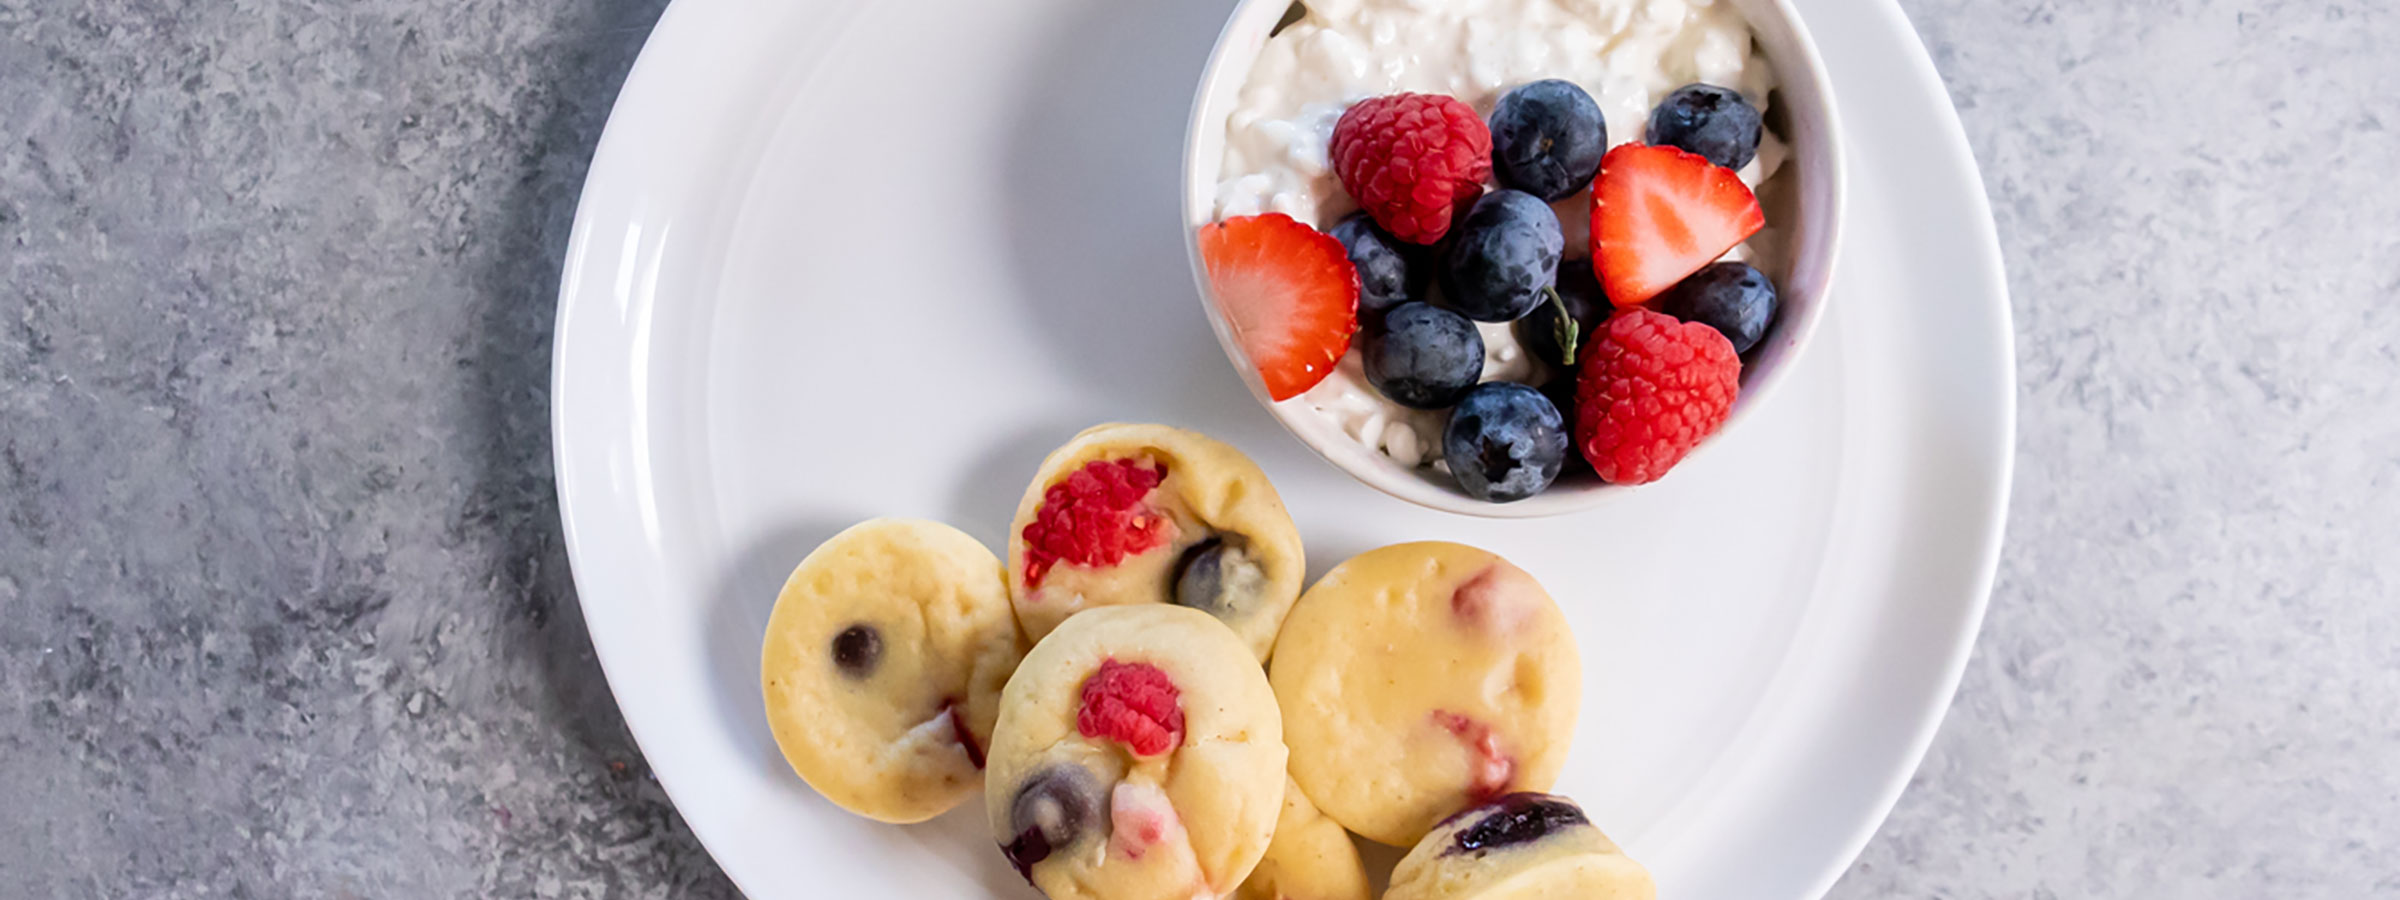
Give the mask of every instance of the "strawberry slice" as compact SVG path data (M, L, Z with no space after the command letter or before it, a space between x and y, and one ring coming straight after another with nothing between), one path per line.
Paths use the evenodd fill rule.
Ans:
M1359 278L1340 241L1286 215L1275 213L1233 218L1201 228L1199 245L1217 301L1237 340L1277 402L1296 396L1325 379L1348 349L1357 325Z
M1677 148L1628 143L1606 153L1594 185L1590 232L1593 266L1605 293L1618 308L1643 305L1763 228L1764 216L1753 194L1734 171L1709 163L1704 157Z

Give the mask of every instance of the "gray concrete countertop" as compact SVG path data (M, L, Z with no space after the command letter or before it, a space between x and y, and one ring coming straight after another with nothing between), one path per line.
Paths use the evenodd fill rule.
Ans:
M581 176L611 100L663 0L142 3L0 0L0 718L0 897L720 897L734 894L648 776L594 664L567 573L550 481L545 386L554 282ZM1908 0L1982 161L2011 272L2021 357L2021 448L2008 547L1983 638L1932 755L1835 897L2400 897L2400 508L2400 122L2400 11L2371 2Z

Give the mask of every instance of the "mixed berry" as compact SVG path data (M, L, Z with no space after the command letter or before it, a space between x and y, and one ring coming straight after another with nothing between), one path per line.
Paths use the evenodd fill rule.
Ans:
M1753 159L1762 136L1762 118L1758 110L1746 102L1737 92L1714 85L1692 84L1672 92L1653 110L1644 140L1651 145L1676 147L1700 155L1719 167L1737 170Z
M1461 489L1471 496L1495 502L1509 502L1534 495L1552 484L1561 472L1569 447L1568 426L1556 404L1532 387L1508 382L1490 382L1473 387L1455 406L1445 428L1443 446L1450 470Z
M1125 663L1109 657L1083 682L1076 722L1078 733L1088 738L1113 740L1127 746L1136 756L1161 756L1181 743L1185 721L1178 688L1164 671L1146 662Z
M1589 186L1608 147L1604 117L1596 101L1585 90L1566 80L1550 79L1524 85L1503 96L1490 117L1496 179L1501 185L1538 196L1545 201L1561 200Z
M1737 394L1740 363L1729 340L1705 323L1680 321L1665 313L1633 308L1614 316L1596 333L1583 356L1577 387L1576 444L1603 480L1615 483L1646 483L1662 476L1723 423Z
M1449 303L1470 319L1486 322L1513 322L1540 304L1555 280L1564 248L1561 226L1548 204L1530 193L1502 188L1480 197L1460 224L1444 260L1439 280Z
M1168 544L1174 536L1174 524L1150 505L1149 495L1167 476L1164 464L1145 458L1093 461L1045 490L1043 505L1023 530L1026 560L1024 577L1027 587L1038 587L1053 566L1061 562L1088 568L1108 566Z
M1326 378L1347 351L1359 323L1361 279L1342 242L1286 215L1278 213L1230 219L1203 227L1197 239L1219 306L1263 380L1271 398L1279 402L1295 397Z
M849 626L837 634L832 642L832 654L838 670L848 677L862 679L871 675L881 655L882 645L880 632L870 624L858 623Z
M1178 559L1171 601L1177 605L1198 609L1223 619L1243 611L1263 596L1268 587L1268 575L1243 536L1230 534L1215 534L1188 547Z
M1660 310L1680 320L1707 324L1725 336L1737 354L1747 352L1764 337L1779 303L1776 288L1764 274L1744 261L1716 262L1680 282L1661 297Z
M1673 147L1626 144L1610 151L1593 188L1591 222L1592 263L1604 292L1618 308L1647 306L1659 295L1718 258L1764 227L1764 216L1749 187L1732 171L1695 154Z
M1452 818L1473 818L1473 823L1459 830L1443 853L1473 853L1533 842L1568 828L1588 826L1589 821L1578 805L1564 797L1536 792L1519 792L1498 797L1481 806L1462 811Z
M1447 96L1401 93L1363 100L1347 108L1335 124L1329 148L1330 161L1344 189L1387 231L1410 244L1431 245L1448 232L1457 210L1481 196L1492 169L1492 138L1483 120L1464 102Z
M1394 402L1416 409L1447 409L1479 381L1486 353L1482 337L1471 321L1456 312L1423 302L1411 302L1392 309L1377 328L1370 329L1361 349L1364 372L1372 386Z
M1562 266L1552 287L1557 295L1550 302L1538 305L1528 314L1514 323L1514 332L1521 346L1555 371L1570 372L1577 363L1565 342L1578 341L1611 313L1612 307L1599 285L1591 266L1577 263ZM1562 318L1572 322L1573 331L1562 331Z
M944 698L940 718L945 718L949 721L954 741L959 744L973 766L979 771L986 768L986 752L981 742L974 733L957 697Z
M1367 381L1390 402L1413 409L1448 410L1440 463L1463 493L1495 503L1525 499L1585 466L1605 482L1639 485L1661 477L1722 424L1738 391L1743 354L1760 344L1775 322L1779 294L1769 277L1747 263L1723 258L1766 225L1759 203L1736 171L1754 158L1763 133L1760 111L1734 90L1698 83L1673 91L1653 110L1641 141L1608 148L1607 124L1594 98L1572 82L1553 79L1522 85L1501 97L1486 120L1456 98L1407 92L1358 101L1336 121L1328 150L1332 171L1362 210L1324 233L1282 214L1236 217L1202 228L1200 245L1213 287L1235 335L1276 401L1291 399L1322 382L1355 343ZM1540 364L1523 384L1484 381L1489 340L1475 323L1508 323L1517 343ZM1554 204L1589 191L1589 242L1569 252Z
M1034 772L1021 783L1011 802L1009 818L1014 837L1001 847L1006 857L1030 883L1032 866L1048 858L1053 852L1075 846L1097 826L1105 829L1106 793L1101 781L1083 767L1067 763L1058 763Z
M1423 299L1433 267L1415 259L1428 253L1426 248L1401 242L1377 225L1371 217L1362 212L1351 215L1335 226L1330 233L1343 244L1359 279L1357 317L1361 323L1378 323L1388 311L1404 303Z
M1498 734L1488 724L1449 710L1436 710L1431 714L1435 725L1460 741L1468 753L1471 775L1468 790L1470 802L1479 803L1507 792L1517 773L1516 760L1500 747Z

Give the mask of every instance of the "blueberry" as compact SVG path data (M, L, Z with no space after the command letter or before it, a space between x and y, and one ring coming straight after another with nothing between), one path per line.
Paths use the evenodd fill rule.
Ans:
M1001 848L1014 866L1030 881L1030 868L1050 856L1054 851L1075 845L1085 834L1106 831L1108 809L1101 787L1088 771L1074 765L1060 763L1036 771L1021 783L1011 803L1009 821L1017 837Z
M1174 603L1208 612L1221 618L1243 607L1263 593L1266 583L1265 572L1248 551L1247 541L1238 535L1214 535L1187 549L1180 558L1172 598Z
M1491 382L1476 386L1457 402L1444 432L1444 453L1453 478L1468 495L1493 502L1510 502L1532 496L1556 481L1569 448L1568 430L1558 409L1546 396L1528 386L1505 382Z
M1608 147L1605 122L1600 107L1584 89L1565 80L1551 79L1523 85L1502 96L1489 119L1495 177L1502 186L1525 191L1547 201L1559 200L1590 186Z
M882 648L879 632L870 625L859 623L845 628L834 637L831 648L835 664L846 675L853 678L864 678L872 672L879 659Z
M1588 819L1576 804L1562 797L1539 793L1521 792L1503 796L1465 814L1481 817L1455 836L1453 846L1444 853L1472 852L1526 843L1546 837L1564 828L1588 825Z
M1706 323L1726 336L1737 354L1747 352L1763 338L1775 315L1779 301L1776 288L1765 275L1745 262L1725 261L1707 266L1670 288L1662 297L1660 310L1680 320Z
M1613 311L1601 288L1589 260L1570 260L1560 263L1554 287L1576 327L1576 346L1579 352L1587 337ZM1519 343L1539 359L1554 367L1571 367L1577 362L1563 354L1559 340L1560 304L1546 299L1513 325Z
M1341 221L1330 233L1344 245L1360 279L1359 316L1363 323L1375 323L1391 308L1405 302L1421 299L1432 268L1421 257L1422 249L1402 243L1378 226L1363 212Z
M1761 113L1733 90L1706 84L1690 84L1673 91L1653 110L1648 123L1646 142L1653 145L1674 146L1702 156L1714 164L1738 170L1754 158L1762 133Z
M1370 383L1392 401L1417 409L1438 409L1451 405L1480 378L1485 350L1480 332L1465 318L1453 312L1420 302L1404 304L1389 311L1381 327L1369 331L1362 349L1363 368Z
M1529 193L1502 188L1480 198L1458 227L1456 240L1446 253L1441 273L1443 293L1449 303L1472 320L1507 323L1521 317L1546 299L1545 289L1553 283L1564 244L1558 219L1547 203Z

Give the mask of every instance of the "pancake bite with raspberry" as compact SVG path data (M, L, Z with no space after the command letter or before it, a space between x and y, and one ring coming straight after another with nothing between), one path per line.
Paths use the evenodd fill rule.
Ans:
M1339 824L1324 816L1297 785L1287 780L1282 810L1271 842L1263 859L1232 896L1236 900L1370 900L1371 890L1364 864L1348 833Z
M1026 648L1009 606L1005 571L997 557L972 537L939 522L877 518L849 528L813 550L786 580L770 617L761 654L761 678L768 722L779 749L797 774L826 798L853 813L886 822L907 823L929 819L964 801L980 781L1003 687Z
M1570 742L1581 687L1579 657L1565 617L1534 577L1493 553L1456 543L1424 542L1383 547L1350 559L1326 574L1295 605L1277 645L1270 676L1293 753L1290 774L1309 798L1339 824L1377 842L1406 847L1454 812L1513 792L1549 789L1560 772Z
M1010 862L1052 900L1178 900L1229 893L1252 871L1267 848L1283 796L1287 755L1273 694L1249 649L1216 619L1195 610L1158 603L1097 609L1069 619L1031 650L1004 690L985 789L993 835Z
M1267 658L1285 616L1299 592L1305 562L1298 534L1276 491L1256 465L1232 446L1195 432L1159 425L1107 424L1084 431L1047 457L1024 495L1011 528L1009 586L1018 620L1029 637L1038 641L1076 612L1103 606L1156 603L1184 606L1212 615L1234 631L1259 662Z
M1564 797L1538 793L1518 793L1500 797L1451 817L1426 835L1395 868L1384 900L1534 900L1538 898L1573 897L1588 900L1652 900L1656 893L1651 876L1588 821L1580 807Z

